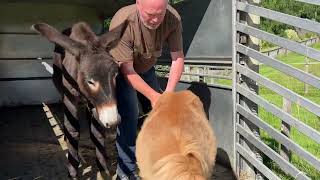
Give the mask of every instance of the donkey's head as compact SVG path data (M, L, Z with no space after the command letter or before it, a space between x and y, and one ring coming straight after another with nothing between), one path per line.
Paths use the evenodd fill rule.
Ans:
M108 49L116 44L120 38L126 25L122 24L117 28L104 34L98 38L86 23L78 23L73 26L72 31L74 38L72 39L62 34L52 27L43 23L42 23L32 25L32 29L38 32L49 40L61 46L78 61L79 65L77 77L76 81L82 94L89 100L96 110L96 117L105 127L109 127L118 124L120 119L117 109L115 94L115 79L118 73L118 65L116 62L108 52Z

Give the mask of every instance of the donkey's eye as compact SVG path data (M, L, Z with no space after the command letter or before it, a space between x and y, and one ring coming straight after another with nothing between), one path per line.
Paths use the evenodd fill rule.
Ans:
M98 91L100 87L100 85L99 81L96 81L92 79L88 79L90 80L87 80L87 84L90 90L94 92Z
M87 80L88 85L94 86L95 85L95 81L92 79L88 79L90 80Z

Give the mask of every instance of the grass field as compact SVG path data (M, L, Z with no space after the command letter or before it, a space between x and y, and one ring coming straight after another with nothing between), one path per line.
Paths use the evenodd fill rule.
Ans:
M281 85L318 104L320 104L320 90L311 86L308 87L308 93L305 93L305 84L298 80L272 68L265 65L260 65L259 73L265 77ZM317 143L301 133L296 129L292 127L290 135L294 141L306 150L315 156L320 160L320 144ZM320 132L320 117L318 117L304 108L292 102L292 115L306 124ZM300 157L293 153L291 162L299 169L307 174L311 179L320 179L320 172L318 171ZM285 55L281 55L275 58L285 63L301 70L305 71L305 57L301 55L292 52ZM278 107L282 108L283 102L282 96L278 95L266 87L260 86L259 89L259 94L264 98ZM281 123L280 119L264 110L263 108L259 107L259 117L275 128L280 131ZM287 175L272 161L266 157L264 157L264 163L266 164L283 179L294 179ZM261 137L263 141L276 151L279 152L280 146L278 142L268 135L265 131L261 131ZM320 78L320 63L314 60L309 59L310 64L309 67L309 73ZM226 80L219 80L215 83L231 86L233 82ZM320 43L312 45L312 47L320 50Z
M318 104L320 104L320 90L310 86L307 94L304 90L304 83L274 69L264 65L260 65L260 74L285 87L301 95ZM315 156L320 160L320 145L301 133L293 127L290 134L292 139L302 147ZM298 105L294 103L292 105L292 115L306 124L320 132L320 118ZM320 179L320 172L315 169L301 158L294 154L293 154L291 162L298 168L306 173L310 177L313 179ZM290 53L288 54L277 57L278 60L302 70L305 70L304 64L305 60L305 57L295 53ZM259 87L259 94L265 99L279 107L282 107L283 101L282 97L270 90L264 87ZM259 116L264 120L277 129L280 130L281 123L280 119L267 112L263 109L259 107ZM279 152L279 144L266 133L262 130L261 135L262 139L271 147L275 150ZM283 179L294 179L284 174L276 164L265 157L264 159L265 163L272 167L273 170ZM309 65L309 73L314 75L320 78L320 64L313 60L309 61L314 64ZM311 46L317 49L320 49L320 43Z

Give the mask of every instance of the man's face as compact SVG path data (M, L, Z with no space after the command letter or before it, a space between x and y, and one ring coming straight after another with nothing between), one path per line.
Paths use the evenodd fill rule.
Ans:
M167 4L167 0L137 0L137 7L139 12L140 18L145 26L150 29L155 29L159 27L163 20L166 12Z

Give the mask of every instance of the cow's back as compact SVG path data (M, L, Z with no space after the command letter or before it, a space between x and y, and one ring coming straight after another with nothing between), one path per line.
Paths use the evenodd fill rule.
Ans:
M166 93L162 95L147 119L146 120L138 136L137 143L137 148L136 152L138 165L141 172L141 176L144 176L146 180L157 178L158 180L171 178L186 171L196 174L210 175L215 161L216 151L216 142L214 134L208 122L201 102L199 98L189 91L183 91L176 93ZM165 177L161 175L166 174Z

